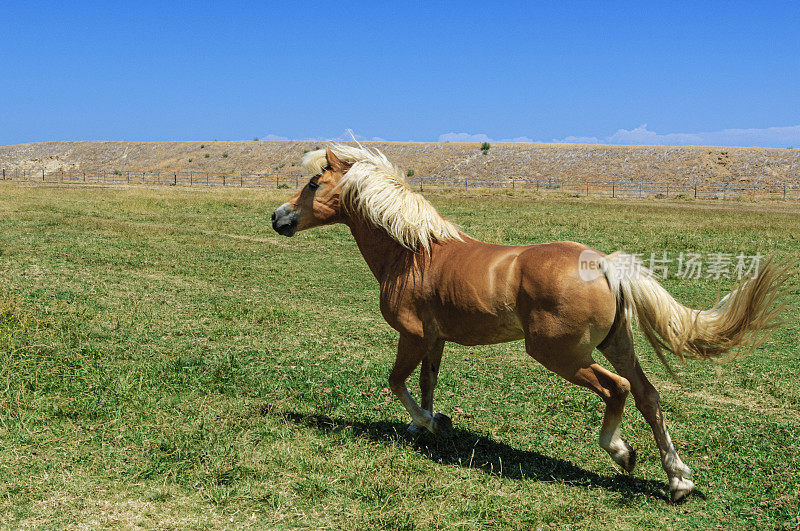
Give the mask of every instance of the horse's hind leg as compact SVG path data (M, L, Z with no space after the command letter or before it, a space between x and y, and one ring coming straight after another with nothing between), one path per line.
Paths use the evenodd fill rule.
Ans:
M633 349L631 331L621 328L610 340L602 351L619 373L629 380L637 408L651 427L661 456L662 465L669 478L669 484L672 501L679 501L693 490L695 484L690 480L691 471L682 461L676 452L665 424L664 416L659 403L659 395L657 391L644 374Z
M389 386L391 390L399 399L412 418L413 425L427 429L437 435L448 437L452 436L452 424L449 418L438 413L433 416L432 412L420 407L411 396L405 384L408 377L416 368L422 359L434 353L439 341L432 342L409 335L400 335L397 355L394 366L389 377ZM441 356L441 349L438 354ZM414 432L413 428L409 431Z
M630 473L634 469L636 461L636 451L620 435L620 426L626 398L630 388L628 381L597 364L588 352L567 352L555 345L551 348L545 348L541 345L534 347L526 343L527 352L543 365L572 383L588 388L600 396L606 405L605 412L599 438L599 444L621 468Z

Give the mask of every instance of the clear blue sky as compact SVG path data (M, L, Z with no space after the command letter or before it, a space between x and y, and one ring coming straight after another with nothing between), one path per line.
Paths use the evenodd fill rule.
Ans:
M571 137L611 138L618 130L680 134L717 132L728 129L783 128L779 142L800 141L800 2L352 2L251 2L141 2L5 2L0 17L0 145L43 140L115 139L124 140L236 140L275 135L294 139L340 137L347 127L366 138L431 141L447 133L466 133L494 139L527 138L546 141Z

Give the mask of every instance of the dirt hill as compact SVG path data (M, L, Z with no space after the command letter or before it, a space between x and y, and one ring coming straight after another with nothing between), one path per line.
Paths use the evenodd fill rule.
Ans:
M790 149L546 144L493 144L485 155L477 143L427 143L365 142L368 146L378 148L401 167L426 177L490 179L500 178L623 181L735 183L758 184L782 183L800 185L800 149ZM281 141L139 142L82 141L78 142L40 142L0 147L0 167L54 171L76 169L135 170L163 170L234 173L241 171L287 175L301 174L299 163L304 151L324 146L319 142Z

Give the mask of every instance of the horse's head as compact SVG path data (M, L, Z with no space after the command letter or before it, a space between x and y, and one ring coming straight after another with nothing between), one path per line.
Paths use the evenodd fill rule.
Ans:
M320 169L298 193L274 211L271 218L273 229L283 236L292 236L295 232L319 226L342 221L339 183L350 166L339 160L328 147L325 154L325 164L320 164Z

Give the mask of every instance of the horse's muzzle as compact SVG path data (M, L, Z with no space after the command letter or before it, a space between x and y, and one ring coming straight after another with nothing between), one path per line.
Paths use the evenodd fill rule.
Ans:
M281 235L290 237L294 235L297 225L297 215L286 203L274 211L271 217L272 225L273 229Z

